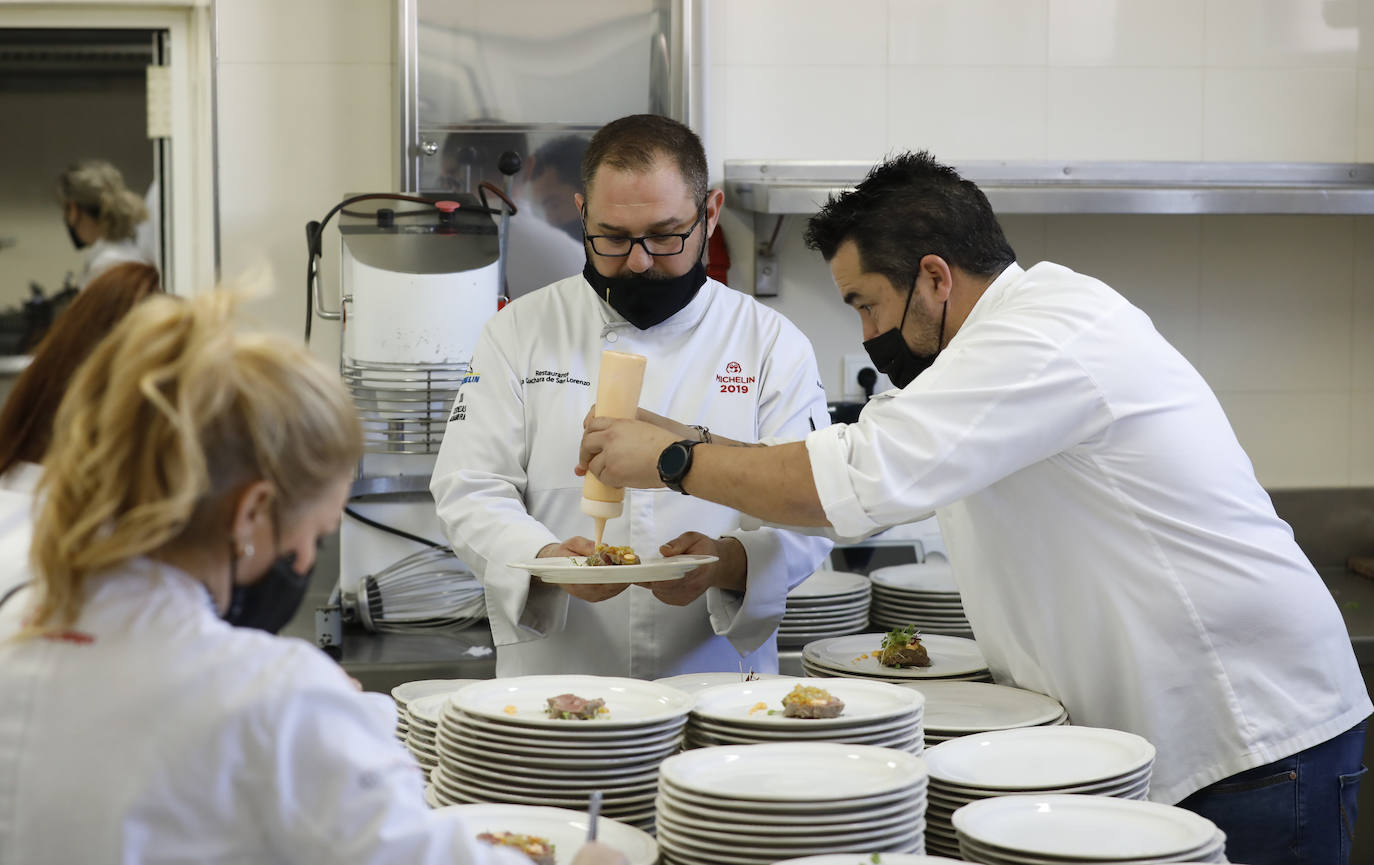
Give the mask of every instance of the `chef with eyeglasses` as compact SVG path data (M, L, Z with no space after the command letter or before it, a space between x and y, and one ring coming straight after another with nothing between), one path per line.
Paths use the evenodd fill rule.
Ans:
M1355 818L1366 720L1372 708L1339 609L1257 479L1212 390L1142 312L1102 282L1053 263L1019 266L986 198L976 186L924 153L898 155L874 168L855 190L832 197L808 225L807 244L824 255L842 300L859 313L867 352L898 388L874 397L854 424L830 426L788 443L756 437L702 444L645 420L588 419L579 461L607 484L647 489L668 485L780 526L826 527L839 537L861 537L936 511L967 615L996 681L1048 694L1064 703L1074 724L1127 730L1157 746L1149 798L1195 810L1226 831L1231 862L1346 862Z
M682 419L674 428L698 441L717 435L741 439L774 436L797 438L829 422L812 345L789 320L751 298L706 277L702 256L723 204L723 193L708 188L704 150L698 137L682 123L654 115L634 115L611 122L592 137L583 162L583 191L575 197L583 223L586 262L582 272L515 300L487 323L453 407L431 483L440 519L455 551L484 585L499 675L574 673L657 678L700 671L778 671L775 635L788 591L824 564L831 541L769 526L743 531L738 511L666 490L627 492L622 515L606 524L605 544L632 547L642 559L701 553L719 558L673 581L581 585L550 585L508 563L552 556L591 555L593 520L581 510L583 480L573 473L583 419L593 404L603 350L637 354L647 358L641 405L648 413Z

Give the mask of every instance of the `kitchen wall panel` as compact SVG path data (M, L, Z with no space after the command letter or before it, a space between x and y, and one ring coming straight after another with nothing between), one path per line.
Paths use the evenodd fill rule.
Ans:
M935 153L959 152L969 159L1043 159L1047 151L1046 70L1042 67L944 67L897 65L888 67L887 144L890 149L907 149L915 142ZM949 123L950 117L959 117L961 122Z
M725 152L753 151L769 153L772 158L811 159L877 159L886 151L887 77L882 66L783 66L775 67L730 65L728 88L713 88L707 111L723 128Z
M1197 69L1147 68L1051 68L1048 73L1048 152L1058 158L1069 159L1198 161L1203 158L1203 126L1202 71Z
M889 0L887 148L927 148L951 162L986 159L1374 161L1374 0ZM1371 389L1374 381L1374 265L1374 218L1252 217L1012 216L1002 221L1023 265L1049 258L1106 280L1144 309L1160 329L1212 382L1265 483L1274 488L1372 483ZM842 355L862 348L833 317L838 309L813 298L833 293L826 269L807 266L799 238L805 219L793 218L785 229L781 295L769 301L814 336L828 393L841 394ZM724 159L778 158L766 139L716 129L710 155L715 173ZM726 220L737 284L749 285L753 263L745 219ZM714 1L711 9L716 29L731 33L752 0ZM714 57L713 71L732 77L739 63L757 65L732 53ZM869 37L847 27L832 34L836 52ZM734 114L752 95L728 76ZM866 159L867 137L841 158ZM709 115L719 125L719 105Z
M1049 9L1049 65L1062 66L1170 67L1198 66L1204 50L1205 4L1194 0L1052 0Z
M1257 69L1208 69L1204 89L1204 159L1216 161L1280 161L1350 162L1356 159L1357 89L1357 69Z

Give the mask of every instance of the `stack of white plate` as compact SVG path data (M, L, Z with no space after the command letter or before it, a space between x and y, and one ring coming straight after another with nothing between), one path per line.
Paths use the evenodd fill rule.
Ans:
M844 677L869 679L898 683L932 680L987 682L991 680L986 661L973 640L959 637L921 634L921 638L932 664L927 667L894 668L881 665L877 659L884 633L870 633L820 640L806 645L803 650L803 669L809 677Z
M876 569L869 576L872 583L870 618L875 627L887 629L900 628L914 625L920 632L972 638L973 633L965 614L958 589L947 560L933 557L924 562Z
M1034 796L1008 796L976 802L960 808L953 819L964 858L989 865L1041 865L1048 862L1107 863L1225 862L1225 836L1212 821L1185 809L1151 802L1124 800L1085 795L1042 795Z
M408 706L411 701L423 697L441 693L446 694L454 692L464 686L478 680L468 679L427 679L403 683L391 689L391 694L396 704L397 712L396 736L405 745L410 725Z
M1077 793L1126 799L1146 799L1156 749L1141 736L1110 729L1069 726L1047 726L995 731L961 737L930 747L925 754L930 774L930 803L927 841L930 851L945 855L959 855L960 849L950 815L970 802L1013 794Z
M698 691L686 731L687 747L752 744L784 741L849 743L894 748L918 755L923 749L922 716L924 698L919 692L882 682L830 678L826 679L784 679L722 685ZM820 687L845 703L838 717L809 719L785 717L782 699L798 685Z
M533 836L547 840L553 848L554 859L561 865L569 863L585 842L588 830L587 813L568 809L506 804L471 804L467 805L444 806L441 810L459 814L474 835L509 833ZM658 847L652 836L638 829L608 818L598 820L598 840L623 853L631 865L655 865L659 854Z
M693 695L707 688L728 684L736 684L748 681L760 681L784 679L796 679L797 677L776 674L711 672L678 675L654 680L656 683L666 685Z
M823 570L818 571L794 588L787 596L785 612L778 629L777 642L780 647L799 647L812 640L861 632L867 629L871 583L867 577L853 573Z
M431 772L432 798L444 804L491 802L552 806L585 810L593 790L603 792L602 814L642 828L653 825L659 763L680 750L692 696L670 687L634 679L570 675L549 675L499 679L471 684L449 697L438 726L437 745L438 766ZM589 721L551 719L546 715L547 698L567 693L604 701L609 711Z
M1056 726L1068 723L1068 713L1059 701L1036 692L988 683L970 682L918 681L902 685L920 692L926 697L923 721L925 743L928 747L950 739L989 731L1037 726Z
M880 865L967 865L966 861L939 856L921 854L875 853L861 857L857 863L855 854L828 854L785 860L774 865L871 865L876 862Z
M927 775L922 759L893 749L827 743L780 743L691 750L664 761L660 775L657 837L664 862L670 865L769 865L781 859L827 853L923 853Z

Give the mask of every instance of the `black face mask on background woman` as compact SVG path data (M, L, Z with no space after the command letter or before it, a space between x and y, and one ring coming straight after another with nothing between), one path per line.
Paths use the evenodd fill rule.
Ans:
M913 301L916 287L913 283L901 321L898 326L864 342L864 347L877 370L887 376L897 388L904 388L933 363L941 350L948 300L943 306L936 351L931 353L918 353L911 350L901 331Z
M233 626L258 629L275 635L294 617L301 605L310 582L313 566L302 573L295 572L296 552L288 552L276 558L265 575L250 585L232 584L229 605L222 618ZM234 581L236 555L231 547L231 581Z

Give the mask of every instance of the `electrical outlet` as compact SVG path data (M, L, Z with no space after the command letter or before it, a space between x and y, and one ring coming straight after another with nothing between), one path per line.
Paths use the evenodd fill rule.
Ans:
M873 362L866 353L844 354L843 361L843 401L858 402L864 399L865 394L857 379L859 372L865 368L873 368ZM878 374L877 381L874 386L873 393L878 393L892 388L893 384L885 374Z

